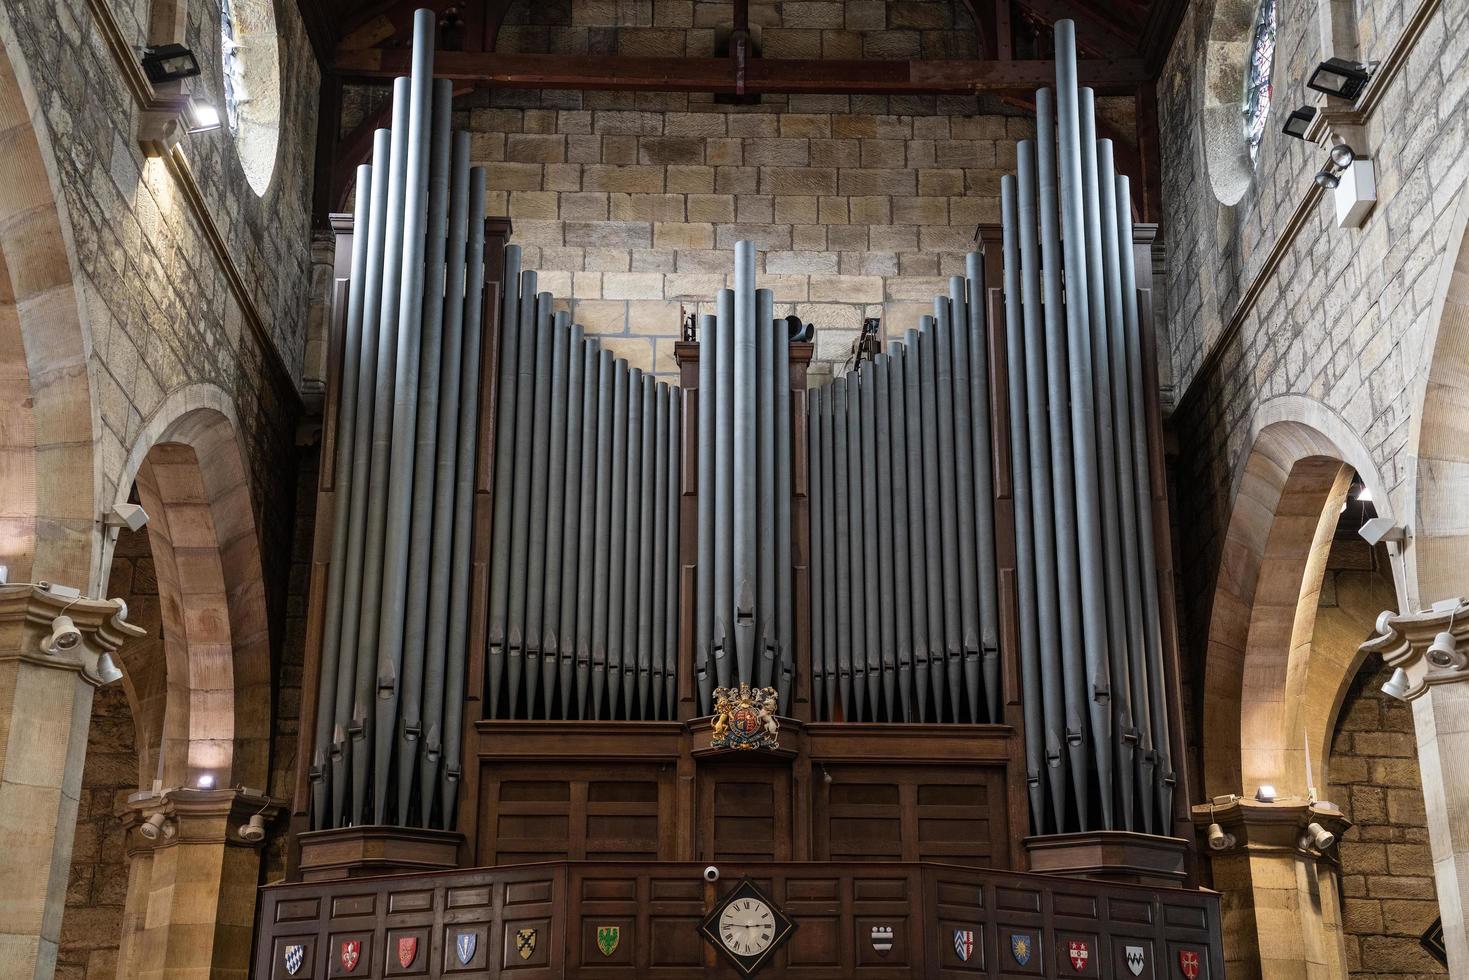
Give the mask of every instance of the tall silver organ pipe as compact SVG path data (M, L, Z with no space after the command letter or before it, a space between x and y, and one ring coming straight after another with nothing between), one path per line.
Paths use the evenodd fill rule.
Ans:
M792 431L789 330L786 320L773 317L773 293L756 287L756 255L753 243L741 241L735 247L733 290L722 290L715 298L715 316L700 316L698 342L697 445L698 531L695 601L695 681L701 709L710 709L715 688L741 684L776 687L786 708L796 676L792 549Z
M1152 506L1155 474L1151 473L1132 226L1128 181L1116 174L1112 144L1095 138L1094 97L1076 84L1075 25L1065 20L1056 23L1057 87L1037 92L1037 140L1019 146L1017 178L1004 177L1005 305L1008 330L1012 468L1015 477L1017 574L1021 623L1020 659L1032 824L1036 834L1105 829L1170 833L1173 783Z
M449 828L454 820L468 631L470 510L478 419L484 248L484 172L470 166L468 137L450 132L450 84L433 82L431 69L436 18L421 10L414 17L413 76L395 83L391 129L376 133L372 166L359 169L346 328L336 406L333 535L323 626L322 665L311 771L313 827L321 829L377 822Z

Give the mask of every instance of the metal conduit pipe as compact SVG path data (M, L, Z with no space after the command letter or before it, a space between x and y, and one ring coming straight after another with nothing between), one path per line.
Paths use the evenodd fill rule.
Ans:
M991 438L990 369L988 328L988 301L982 257L976 252L966 256L966 276L969 286L968 322L970 363L969 371L974 477L975 528L982 675L989 722L997 723L1002 720L999 675L999 623L994 516L993 449Z
M382 586L379 602L377 697L373 740L373 822L383 824L387 813L391 748L399 697L403 648L417 411L426 235L428 209L430 134L432 110L432 64L436 18L430 10L415 11L410 100L401 283L397 326L401 339L397 349L386 521L382 557Z
M498 365L493 507L486 675L488 692L486 715L493 718L497 714L505 665L508 629L510 546L513 500L517 394L519 371L519 321L522 248L518 245L507 245L505 251Z
M574 719L574 686L578 639L577 618L580 596L579 592L582 501L594 476L585 469L589 456L585 450L587 379L588 369L595 369L594 345L586 340L583 326L572 324L568 358L565 459L562 485L551 481L553 493L560 492L562 517L559 583L560 616L556 626L557 674L561 719ZM552 717L552 704L548 700L545 717ZM594 439L595 425L590 432Z
M955 459L954 469L958 495L956 506L957 515L961 630L960 636L965 698L972 723L990 720L989 704L981 699L981 645L979 621L977 546L975 522L975 487L970 370L970 324L966 283L963 277L955 276L949 279L950 328L948 332L953 376L953 412Z
M896 700L889 705L890 721L910 722L913 714L913 602L910 534L919 532L909 521L907 418L903 361L907 349L895 343L886 358L891 495L893 611L897 683Z
M563 558L563 536L566 519L565 498L567 463L568 417L573 349L580 346L580 330L574 339L568 311L561 310L554 313L550 402L549 441L546 445L548 461L545 494L545 540L542 559L544 583L540 629L540 684L541 718L551 718L560 666L561 583L565 569L558 564ZM535 700L528 696L526 711L528 717L534 716Z
M1089 310L1084 181L1074 23L1062 19L1055 26L1058 108L1058 150L1065 282L1076 508L1078 513L1078 548L1092 743L1093 761L1101 790L1102 829L1115 829L1115 810L1110 788L1113 784L1113 722L1110 704L1110 658L1101 518L1091 340L1091 315Z
M595 339L588 339L583 353L584 367L581 424L581 478L579 490L575 631L574 699L566 699L566 718L585 719L588 715L592 654L595 633L594 612L597 607L596 568L599 499L606 479L601 466L600 439L601 427L606 417L601 395L610 383L605 371L610 370L610 352L603 352Z
M834 564L837 671L836 700L830 717L833 721L848 718L853 682L853 585L850 554L856 542L850 531L850 496L847 393L849 377L834 380L831 385L832 474L833 520L831 538L835 541Z
M477 166L470 171L469 230L466 262L467 278L464 293L464 338L460 388L453 532L453 563L450 579L450 595L459 598L451 605L446 654L443 764L441 780L441 827L453 830L458 785L462 770L461 750L462 720L468 650L468 597L471 572L471 536L480 396L480 365L483 336L484 253L485 239L485 170Z
M440 395L438 403L431 546L435 559L428 595L426 662L423 696L423 746L419 761L418 798L420 827L429 827L437 791L438 770L443 750L443 711L445 676L447 668L451 593L454 571L454 511L457 475L465 326L464 322L470 199L469 135L463 132L454 134L451 168L448 237L443 296L443 348Z
M359 374L362 369L362 352L367 343L363 320L364 294L368 280L367 269L370 215L373 196L373 166L360 164L356 172L358 192L354 212L354 232L341 372L341 392L337 400L333 481L334 501L332 543L324 624L317 711L310 776L311 792L311 828L318 829L334 825L334 813L328 804L332 775L328 759L332 749L334 728L342 721L332 712L336 709L343 598L349 576L346 561L348 537Z
M347 727L351 765L351 809L346 822L350 824L365 823L371 755L371 719L382 578L382 554L393 416L393 394L398 332L398 295L402 269L403 216L408 147L409 79L399 78L394 84L387 198L383 211L385 221L377 315L377 348L370 434L367 481L353 483L363 489L361 520L354 512L354 537L361 535L360 547L349 541L349 563L355 549L360 556L361 589L348 600L356 602L357 628L351 640L344 634L343 649L356 651L351 718Z
M1040 709L1042 678L1040 674L1036 599L1037 567L1031 494L1028 413L1034 410L1028 403L1026 380L1026 340L1023 318L1017 192L1017 180L1007 174L1001 178L1007 364L1015 530L1022 695L1027 763L1027 789L1031 804L1032 824L1038 824L1044 811L1044 785L1040 777Z
M1128 373L1117 214L1115 163L1112 141L1097 141L1103 255L1108 315L1108 355L1110 371L1110 393L1114 420L1112 452L1117 473L1117 506L1120 523L1118 550L1122 568L1129 714L1134 725L1130 737L1135 749L1137 816L1128 815L1131 828L1150 832L1154 824L1152 808L1154 799L1152 736L1148 721L1145 629L1143 622L1141 571L1136 544L1138 536L1130 393L1138 383Z
M1068 410L1070 374L1062 294L1062 269L1053 92L1049 88L1037 91L1038 132L1037 137L1043 301L1051 471L1053 475L1053 512L1060 637L1059 649L1042 649L1043 674L1059 681L1044 686L1045 746L1053 806L1061 806L1068 775L1080 827L1090 827L1087 773L1091 763L1078 562L1073 443ZM1058 819L1057 830L1066 829L1065 819Z
M1137 549L1141 557L1145 633L1149 719L1156 761L1154 771L1157 793L1156 811L1160 833L1172 832L1172 800L1175 778L1172 766L1165 686L1153 504L1153 475L1150 470L1149 437L1143 385L1151 382L1143 373L1141 326L1138 308L1138 288L1134 255L1130 186L1127 176L1117 177L1117 216L1128 373L1130 382L1132 452L1138 474L1135 487L1138 528Z
M427 236L425 244L420 317L420 352L417 383L416 430L412 447L407 568L403 649L397 732L397 825L407 825L412 796L411 790L423 728L422 706L430 576L442 565L441 578L447 570L448 554L432 552L432 537L442 359L449 200L452 153L451 115L453 91L452 82L445 80L433 83L431 134L429 146Z
M1045 659L1060 649L1060 597L1057 587L1054 511L1047 398L1048 382L1041 291L1041 274L1038 235L1038 206L1034 142L1026 140L1018 144L1018 209L1021 296L1024 334L1024 375L1011 383L1023 385L1028 406L1025 418L1031 511L1037 648L1022 655L1022 669L1034 673L1034 686L1027 689L1024 711L1027 735L1026 752L1032 803L1032 819L1037 832L1044 832L1046 809L1041 799L1050 796L1050 811L1056 827L1064 826L1064 787L1045 763L1046 745L1044 715L1045 688L1060 688L1064 678L1046 673ZM1043 785L1043 770L1050 779Z
M1087 253L1087 282L1092 331L1093 394L1095 399L1097 457L1101 479L1101 511L1107 608L1111 706L1114 720L1115 782L1112 795L1121 799L1121 829L1133 830L1135 812L1134 799L1136 732L1132 722L1123 573L1121 535L1118 510L1117 470L1112 402L1112 379L1108 335L1110 327L1107 294L1105 255L1101 225L1093 92L1088 88L1080 89L1080 108L1083 190Z

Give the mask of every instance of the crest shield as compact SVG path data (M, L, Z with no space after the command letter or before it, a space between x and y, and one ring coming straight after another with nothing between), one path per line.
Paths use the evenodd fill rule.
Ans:
M474 958L477 945L477 936L475 932L469 931L456 934L455 945L456 954L461 965L468 965Z
M711 747L747 750L760 749L774 749L779 747L777 714L778 694L775 688L753 688L743 683L738 687L719 688L714 691L715 705Z
M397 956L401 967L405 969L409 968L415 960L418 947L418 937L400 937L397 941Z
M305 944L290 944L285 946L283 956L285 969L288 975L293 976L300 970L304 962L305 952Z
M961 962L967 962L973 954L975 942L973 930L955 929L953 939L955 952Z
M1031 958L1033 949L1033 940L1030 934L1015 933L1010 935L1010 948L1014 959L1017 964L1024 966L1028 964Z
M1186 950L1179 952L1179 965L1183 976L1190 980L1194 980L1199 976L1200 970L1199 954L1195 951Z
M516 948L519 956L522 960L529 959L534 952L537 941L537 930L533 928L522 928L515 933Z
M893 946L894 930L891 925L873 925L870 931L870 939L874 950L882 956L886 956Z
M343 940L340 945L339 958L340 965L345 972L352 972L359 963L361 951L361 940Z
M618 948L620 941L620 927L615 925L605 925L597 927L596 939L598 950L606 957L610 957Z
M1141 976L1145 965L1145 952L1143 946L1129 945L1124 948L1126 966L1133 976Z
M1068 953L1071 964L1077 972L1083 972L1086 968L1090 954L1088 942L1078 940L1069 940L1068 945Z

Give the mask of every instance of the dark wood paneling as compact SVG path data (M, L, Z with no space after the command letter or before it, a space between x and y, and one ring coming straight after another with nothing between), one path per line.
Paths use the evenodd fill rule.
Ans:
M263 888L255 977L283 978L286 945L303 944L307 954L296 978L344 975L337 964L340 941L360 941L365 959L351 976L483 977L490 972L536 980L543 978L735 978L736 972L698 937L697 924L718 897L746 874L798 924L791 939L760 973L764 977L804 980L1014 977L1129 976L1123 960L1127 945L1144 946L1148 959L1144 977L1176 977L1179 952L1197 951L1205 978L1223 978L1218 895L1209 892L1129 886L1027 874L987 872L936 863L852 862L748 862L721 865L721 881L710 885L702 879L703 863L555 862L542 864L316 884L275 885ZM973 930L976 949L966 962L954 952L954 930ZM618 948L605 956L595 942L598 927L620 928ZM1066 952L1073 939L1088 944L1089 966L1078 974ZM396 957L398 938L418 938L418 958L404 968ZM460 931L475 935L475 954L462 966L454 948ZM871 944L874 925L893 929L893 947L883 955ZM534 928L537 942L530 957L518 956L515 933ZM1032 955L1024 966L1011 954L1011 936L1028 936Z

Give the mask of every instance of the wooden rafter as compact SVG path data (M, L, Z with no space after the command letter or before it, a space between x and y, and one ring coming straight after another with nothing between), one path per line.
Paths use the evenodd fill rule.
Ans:
M754 94L963 94L1028 92L1055 81L1055 64L1050 61L994 61L955 59L911 61L753 59L745 65L744 91ZM436 75L461 82L515 88L734 93L737 87L735 62L730 58L708 57L699 58L516 54L444 51L436 56ZM346 80L385 80L408 72L411 53L397 49L337 50L333 70ZM1130 94L1147 79L1142 61L1086 59L1079 66L1080 81L1105 94Z

